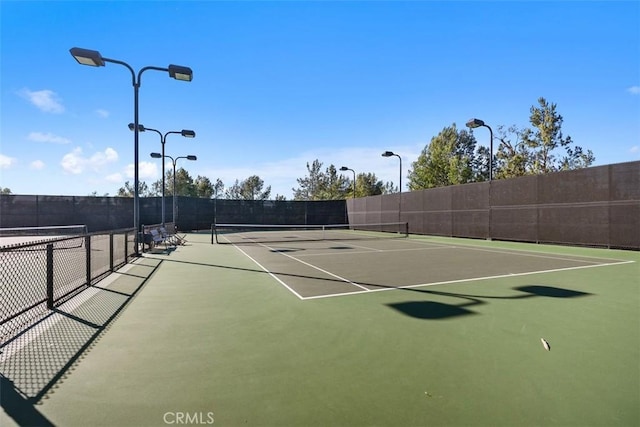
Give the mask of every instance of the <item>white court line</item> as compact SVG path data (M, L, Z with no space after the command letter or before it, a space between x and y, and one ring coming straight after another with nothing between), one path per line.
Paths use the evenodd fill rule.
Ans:
M434 249L457 248L484 251L505 254L510 254L515 251L523 253L515 253L519 256L528 256L576 262L590 263L592 265L587 265L529 272L519 273L511 273L500 275L448 281L403 286L380 289L371 289L322 269L283 252L278 252L276 248L273 248L258 242L253 241L258 245L285 256L338 279L362 289L361 291L346 292L342 293L320 295L309 297L304 297L296 292L284 282L275 276L235 244L234 246L293 293L301 300L319 299L333 297L392 290L430 286L443 284L460 283L504 278L556 272L573 270L635 263L635 261L627 260L614 260L610 263L597 263L594 261L582 260L570 258L562 258L557 256L540 254L532 251L513 249L496 250L478 247L470 245L456 244L449 246L425 248L423 249ZM605 259L592 256L584 256L576 255L580 258ZM419 244L438 245L430 242L413 241ZM554 254L565 256L567 254Z
M468 249L472 249L502 253L522 252L526 255L530 254L533 256L540 254L544 254L562 256L573 256L581 258L586 258L604 260L609 260L619 262L624 262L627 260L623 260L614 258L599 257L591 255L569 255L562 253L537 251L530 249L506 248L494 248L496 249L485 248L477 245L454 242L455 243L447 243L454 247L458 247ZM422 239L430 236L412 235L417 238L409 238L407 241L411 243L432 245L435 244L445 244L443 243L435 243ZM534 243L520 242L511 242L505 241L502 243L511 243L532 244ZM461 239L463 238L447 237L441 237L444 239ZM581 247L572 247L578 249ZM557 260L562 258L553 258ZM541 246L545 244L538 244Z
M258 266L270 276L282 285L300 299L304 301L304 297L303 297L290 287L283 281L276 276L269 270L248 254L237 245L233 244L234 247L248 258Z
M296 258L288 254L279 251L275 248L270 247L262 243L256 242L254 241L257 245L268 249L273 252L291 259L303 264L346 283L353 285L367 291L367 288L359 284L325 270L304 261ZM274 275L271 271L267 269L263 266L257 261L243 250L234 244L236 248L250 259L271 276L301 299L305 299L296 292L283 281Z
M395 249L377 250L374 252L381 252L385 253L394 252L402 252L423 251L427 251L439 249L456 249L456 246L439 246L437 247L411 248L405 249ZM317 253L315 254L299 254L296 256L297 258L304 257L331 256L337 255L336 253ZM338 255L347 255L367 254L371 254L373 251L351 251L338 254Z
M532 275L565 271L590 268L594 268L633 263L636 261L621 261L613 263L572 267L529 272L519 273L511 273L507 274L474 278L445 281L412 285L385 288L381 289L368 289L365 291L355 291L347 293L327 294L300 298L303 300L309 300L336 297L374 292L391 291L401 289L407 289L439 285L459 283L497 279L512 277Z

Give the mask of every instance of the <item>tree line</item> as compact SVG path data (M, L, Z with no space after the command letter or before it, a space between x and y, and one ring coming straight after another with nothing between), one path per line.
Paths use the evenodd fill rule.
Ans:
M442 129L424 148L408 172L408 189L415 190L489 180L490 162L494 180L589 167L595 160L593 153L573 143L571 137L562 133L563 116L557 112L557 105L541 97L536 105L531 106L529 120L531 127L523 128L499 125L494 140L495 151L492 160L489 147L485 145L479 146L472 129L458 129L455 123ZM382 183L373 173L361 173L356 176L355 187L351 178L341 175L333 164L323 170L323 163L317 159L307 164L307 176L297 179L298 188L292 188L294 200L325 200L367 196L396 192L400 189L391 182ZM264 181L257 176L252 176L242 181L237 181L227 189L219 178L214 185L205 177L198 176L194 181L184 169L179 169L176 177L178 194L196 197L221 197L231 199L267 199L271 197L271 186L264 186ZM159 180L146 195L157 195L162 188ZM121 188L117 195L131 195L131 190L125 183L125 188ZM275 200L285 200L284 196L276 194ZM167 175L167 182L172 182L171 170Z
M489 180L490 162L493 172L493 179L502 179L588 167L596 160L592 152L574 144L571 137L562 133L563 116L557 112L557 105L542 97L529 110L529 122L532 127L520 128L514 125L508 126L500 125L496 127L493 158L487 145L478 145L472 129L458 129L455 123L445 127L426 145L408 171L407 188L412 191L443 186L485 181ZM369 196L396 192L400 190L393 182L383 182L370 172L359 173L355 178L355 186L351 178L340 173L333 164L323 169L323 163L316 159L307 164L307 175L297 179L298 187L292 188L294 200L327 200ZM198 175L195 179L183 168L176 170L176 194L181 196L254 200L287 200L284 195L272 195L271 188L256 174L241 181L236 179L228 188L219 178L214 183L207 177ZM158 196L162 194L162 179L148 185L143 181L139 183L139 194L143 196ZM168 170L165 176L165 195L173 196L173 170ZM133 197L134 189L128 181L117 191L116 196ZM2 193L11 194L10 189L2 187Z

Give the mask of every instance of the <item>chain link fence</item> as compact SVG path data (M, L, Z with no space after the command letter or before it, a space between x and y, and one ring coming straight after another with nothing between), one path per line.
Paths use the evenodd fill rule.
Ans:
M42 315L125 264L134 253L134 229L124 229L108 232L101 232L72 237L54 238L45 241L21 243L0 247L0 345L10 339Z

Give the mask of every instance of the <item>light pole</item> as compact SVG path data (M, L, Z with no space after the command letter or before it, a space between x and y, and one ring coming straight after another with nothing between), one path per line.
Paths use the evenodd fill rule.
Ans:
M151 66L144 67L138 71L137 75L131 66L125 62L118 60L102 57L98 51L75 47L70 49L70 53L80 64L98 67L105 66L105 62L115 63L125 66L131 73L134 92L134 200L134 215L135 241L135 254L139 257L140 227L139 202L139 126L139 115L138 111L139 101L139 91L142 73L147 70L154 70L168 72L170 77L178 80L187 81L191 81L193 77L193 73L190 68L176 65L170 65L166 68Z
M490 126L486 125L483 120L474 118L469 120L465 125L471 129L479 127L485 127L489 129L490 135L490 147L489 170L489 177L488 200L488 240L491 240L492 236L492 196L491 198L492 193L491 186L493 174L493 132Z
M164 157L171 159L173 164L173 222L175 227L177 227L176 216L177 212L176 207L177 207L176 202L176 164L178 159L185 159L193 161L197 161L197 156L193 155L181 156L174 158L168 155L164 155L160 153L151 153L151 158L163 158L163 164L164 162Z
M354 179L353 182L353 197L355 200L356 194L356 174L354 170L349 168L345 166L343 166L339 169L342 171L346 171L348 170L353 172Z
M402 161L401 156L391 151L386 151L382 153L382 157L388 157L395 156L399 158L399 171L400 169L399 176L399 201L398 216L398 220L400 223L401 217L401 209L402 187Z
M489 181L492 181L493 171L493 166L492 168L493 160L493 133L491 127L485 124L485 122L479 119L474 118L469 120L465 125L471 129L479 127L485 127L489 129L490 135L490 148L489 171Z
M180 134L184 137L189 138L195 138L195 132L192 130L188 130L184 129L180 131L167 131L164 135L158 130L146 127L139 123L138 128L138 132L152 131L157 133L160 137L162 148L162 155L164 158L166 138L168 134ZM165 225L165 165L163 161L162 164L162 224ZM135 126L133 123L129 123L128 128L133 131L135 130Z

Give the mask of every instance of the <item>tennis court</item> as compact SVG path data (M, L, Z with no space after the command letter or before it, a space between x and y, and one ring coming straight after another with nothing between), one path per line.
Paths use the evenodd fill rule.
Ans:
M247 235L233 244L211 244L209 233L187 235L188 244L162 254L148 254L97 285L80 302L75 298L59 308L22 347L4 350L0 357L5 399L0 424L8 426L35 420L44 425L85 426L160 426L170 424L209 424L227 426L433 426L638 425L640 392L640 256L638 252L464 239L367 233L317 238L291 230L276 237ZM550 351L543 347L541 338L550 343Z
M563 254L543 254L531 251L482 247L466 244L441 243L425 238L410 238L405 234L395 232L361 231L338 228L337 230L280 226L262 226L255 230L238 227L237 231L221 235L218 240L234 244L236 248L267 272L278 282L302 300L340 296L401 288L413 288L444 284L483 280L613 265L630 261L588 256L575 256ZM398 225L394 223L384 228L389 230Z

